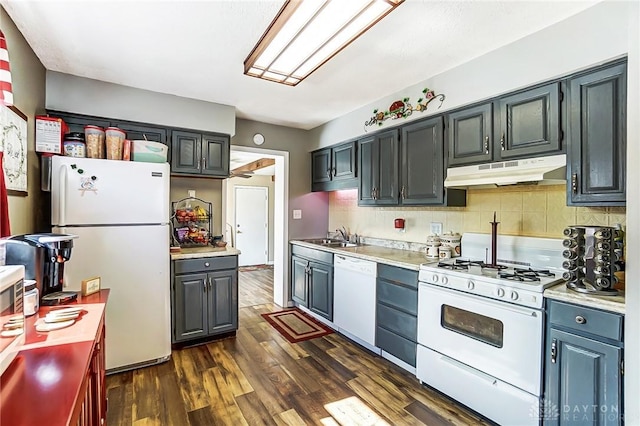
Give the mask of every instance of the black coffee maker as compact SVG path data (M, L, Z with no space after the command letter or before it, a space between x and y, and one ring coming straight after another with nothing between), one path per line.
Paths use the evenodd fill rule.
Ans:
M70 258L73 245L73 239L78 237L76 235L66 234L43 233L39 234L28 234L11 236L6 239L5 265L25 265L25 279L35 280L41 298L45 295L63 290L64 263Z

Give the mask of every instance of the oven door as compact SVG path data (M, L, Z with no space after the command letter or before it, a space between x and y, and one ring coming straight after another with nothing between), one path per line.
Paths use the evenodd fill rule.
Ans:
M446 289L420 282L419 291L418 320L418 343L491 376L495 377L537 396L541 395L543 313L540 311Z

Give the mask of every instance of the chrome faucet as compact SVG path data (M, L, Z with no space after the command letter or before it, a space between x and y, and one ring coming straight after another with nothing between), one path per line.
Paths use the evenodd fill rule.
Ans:
M349 235L345 227L343 225L341 228L336 230L337 233L339 233L343 241L348 242L349 240Z

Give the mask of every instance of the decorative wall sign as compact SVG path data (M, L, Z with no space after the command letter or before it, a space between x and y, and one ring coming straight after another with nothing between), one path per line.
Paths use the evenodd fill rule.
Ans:
M435 92L427 88L425 88L422 92L425 96L418 99L415 106L410 103L408 97L401 100L398 100L392 103L386 111L380 111L376 108L373 112L373 116L369 120L365 122L365 131L367 131L367 127L376 125L381 126L385 120L391 119L408 118L414 111L421 112L425 111L431 102L436 99L440 99L440 105L437 107L440 108L445 99L445 94L435 94Z
M3 105L0 108L0 151L4 151L4 156L3 167L5 175L5 181L7 190L21 195L27 195L27 117L14 106L7 107Z

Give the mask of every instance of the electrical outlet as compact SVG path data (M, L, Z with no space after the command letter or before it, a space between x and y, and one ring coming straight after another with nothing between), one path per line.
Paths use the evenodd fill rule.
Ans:
M438 235L442 235L443 224L439 222L431 222L430 225L430 230L431 234Z

